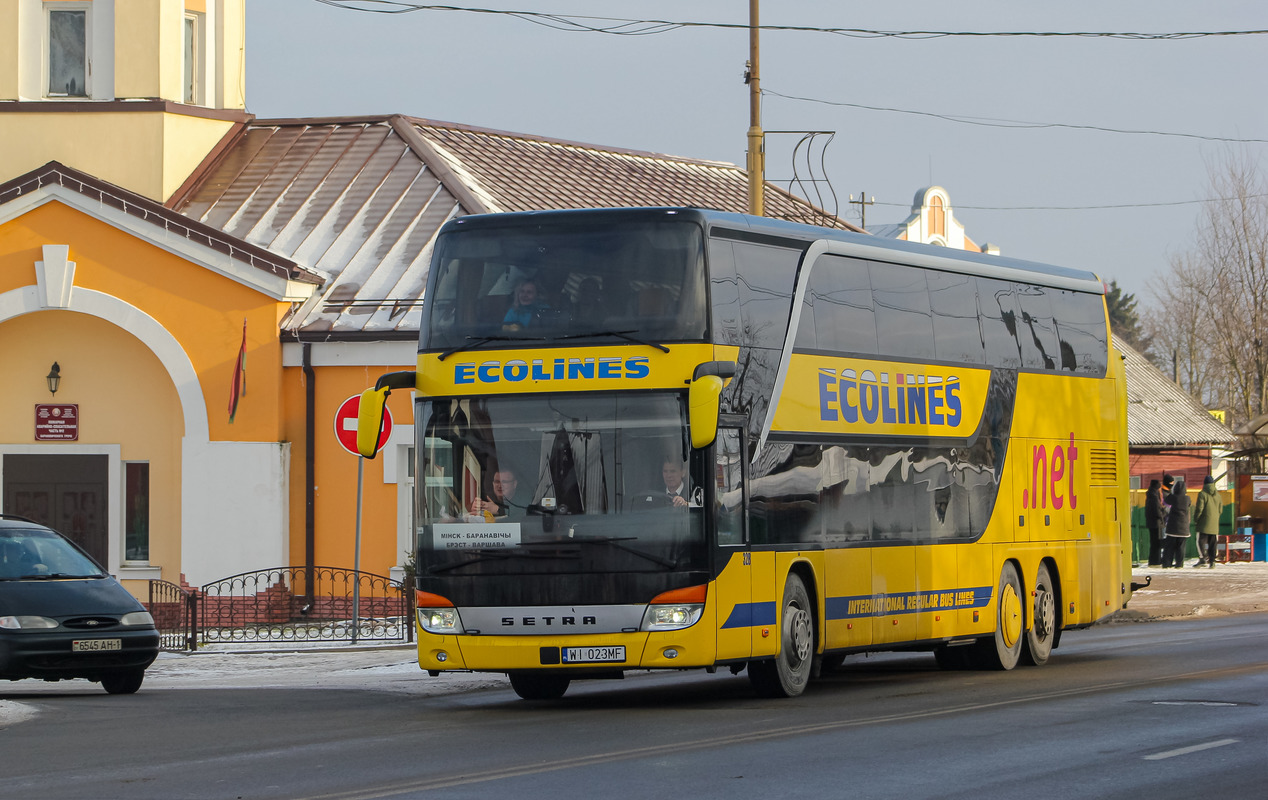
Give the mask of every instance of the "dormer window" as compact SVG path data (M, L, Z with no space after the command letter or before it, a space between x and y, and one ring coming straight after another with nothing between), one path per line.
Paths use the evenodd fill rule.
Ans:
M944 237L946 234L945 217L945 210L942 198L938 196L932 196L929 202L929 235L932 237Z
M203 51L203 14L195 12L186 12L184 17L183 40L183 78L182 101L191 105L203 103L203 71L202 67Z
M90 97L91 60L89 48L91 25L90 4L85 2L53 2L44 4L47 14L46 66L47 72L46 97Z

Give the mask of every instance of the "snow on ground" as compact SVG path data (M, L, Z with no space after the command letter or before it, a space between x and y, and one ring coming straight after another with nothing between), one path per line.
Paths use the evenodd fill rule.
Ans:
M423 696L459 693L509 685L501 674L446 673L434 678L419 668L414 645L354 646L326 643L320 646L288 645L286 649L266 650L261 647L219 646L188 653L162 653L148 670L141 692L255 688L310 688L368 690ZM81 679L54 683L27 680L0 684L0 730L33 717L38 711L38 698L43 694L103 693L101 686ZM36 702L23 702L25 696Z

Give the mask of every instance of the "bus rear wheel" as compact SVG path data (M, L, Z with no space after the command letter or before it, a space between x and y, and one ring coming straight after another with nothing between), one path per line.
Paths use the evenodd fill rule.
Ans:
M1025 646L1022 656L1023 663L1033 665L1043 665L1048 661L1053 645L1058 624L1056 600L1051 577L1047 565L1041 564L1037 572L1034 588L1031 615L1031 625L1025 636Z
M519 697L526 700L551 700L561 698L567 690L570 684L570 678L557 674L533 672L510 672L508 675L512 688Z
M974 666L979 669L1011 670L1016 666L1021 656L1025 634L1025 623L1021 584L1015 566L1010 562L1006 562L1001 569L996 600L997 619L993 636L979 640L971 657Z
M795 697L803 692L810 678L815 654L815 626L808 593L801 578L791 573L786 580L779 623L780 633L779 652L775 659L750 662L748 668L750 682L759 695L765 697Z

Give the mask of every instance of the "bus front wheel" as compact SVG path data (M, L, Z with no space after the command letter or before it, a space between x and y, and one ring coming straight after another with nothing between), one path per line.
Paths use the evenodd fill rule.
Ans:
M750 662L748 668L750 682L759 695L765 697L795 697L803 692L810 678L815 652L815 626L808 593L801 578L795 574L789 574L785 586L779 623L780 633L779 652L775 659Z
M508 675L512 688L519 697L526 700L551 700L560 698L564 695L570 684L570 678L556 674L532 672L510 672Z

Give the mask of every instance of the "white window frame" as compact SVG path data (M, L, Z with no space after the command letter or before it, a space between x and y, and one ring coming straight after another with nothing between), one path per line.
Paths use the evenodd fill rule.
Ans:
M42 53L41 94L45 99L74 101L81 101L93 98L94 77L93 73L94 53L94 24L93 3L80 0L56 0L44 2L42 18L43 30L42 36L43 48ZM51 49L51 24L53 12L83 11L85 15L85 83L83 95L69 95L50 93L49 88Z
M146 543L147 558L143 559L128 559L127 554L128 524L130 511L127 505L128 498L127 489L127 471L130 464L144 464L148 466L152 463L147 459L138 460L133 459L121 461L119 496L122 507L122 525L120 535L120 567L125 568L150 567L149 553L151 548L152 538L149 522L152 509L150 483L147 478L146 494L147 502L146 516L147 520Z
M190 105L204 105L206 96L206 15L197 11L185 10L182 26L182 62L183 68L182 79L181 102ZM187 58L184 48L187 43L191 51ZM192 30L192 43L186 36ZM192 88L192 97L185 93Z

